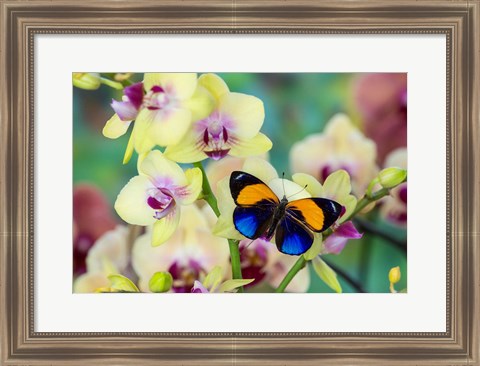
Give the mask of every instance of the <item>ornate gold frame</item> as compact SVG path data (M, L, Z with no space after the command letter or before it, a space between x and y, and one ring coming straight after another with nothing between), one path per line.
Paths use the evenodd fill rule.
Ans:
M480 250L479 211L480 171L475 160L480 151L480 1L351 0L347 1L217 0L206 2L199 0L171 1L108 1L104 2L63 0L0 0L1 51L0 142L0 365L84 365L129 364L134 365L266 364L299 365L315 364L416 365L480 365ZM33 42L36 34L67 34L118 33L152 34L159 33L195 33L356 34L445 34L447 38L447 244L447 330L443 333L40 333L34 331L33 251L34 229L34 153Z

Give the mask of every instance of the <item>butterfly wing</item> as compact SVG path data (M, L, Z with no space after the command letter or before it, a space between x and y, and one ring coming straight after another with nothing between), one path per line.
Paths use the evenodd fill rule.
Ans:
M233 198L237 206L234 211L233 218L234 225L239 232L246 237L251 239L255 239L266 233L271 224L275 209L279 203L278 197L275 194L268 186L259 179L252 175L241 171L235 171L231 174L230 181L230 190Z
M340 216L342 209L342 205L332 200L321 198L307 198L303 199L297 200L288 203L286 207L286 215L294 218L302 223L311 230L317 232L322 232L331 226Z
M262 181L249 173L238 171L233 171L230 177L230 190L233 198L237 206L249 206L267 204L272 204L279 205L279 199L271 189Z
M266 233L271 225L275 206L273 205L251 206L246 207L242 206L237 206L234 211L233 216L233 220L235 227L241 234L250 239L257 239Z
M300 255L306 252L311 247L314 238L312 232L299 221L289 215L285 215L280 221L276 229L275 240L278 250L283 253L291 255Z

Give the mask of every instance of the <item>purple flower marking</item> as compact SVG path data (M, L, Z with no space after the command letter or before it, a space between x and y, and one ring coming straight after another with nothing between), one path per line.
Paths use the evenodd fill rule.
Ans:
M136 118L141 107L143 102L143 83L136 83L124 89L124 95L121 101L112 100L111 106L117 114L122 121L130 121Z
M325 251L327 253L340 254L344 248L349 239L358 239L362 238L363 234L359 233L351 221L347 221L339 226L334 232L334 233L327 238L324 243Z

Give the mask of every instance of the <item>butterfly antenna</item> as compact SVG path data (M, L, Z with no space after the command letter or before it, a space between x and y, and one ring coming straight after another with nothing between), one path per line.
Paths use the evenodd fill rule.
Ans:
M284 184L285 177L284 179L285 173L286 172L282 172L282 184L284 195L285 198L286 196L286 192Z
M295 195L300 193L307 188L308 184L306 184L301 190L293 194L288 197L287 198L287 199Z

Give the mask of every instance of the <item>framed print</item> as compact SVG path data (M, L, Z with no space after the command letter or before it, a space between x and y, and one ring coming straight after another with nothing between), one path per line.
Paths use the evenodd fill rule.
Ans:
M476 1L367 1L235 2L108 2L104 3L2 1L1 116L2 144L0 286L1 365L163 364L361 364L480 365L479 324L478 168L475 163L478 147L480 64L480 3Z

